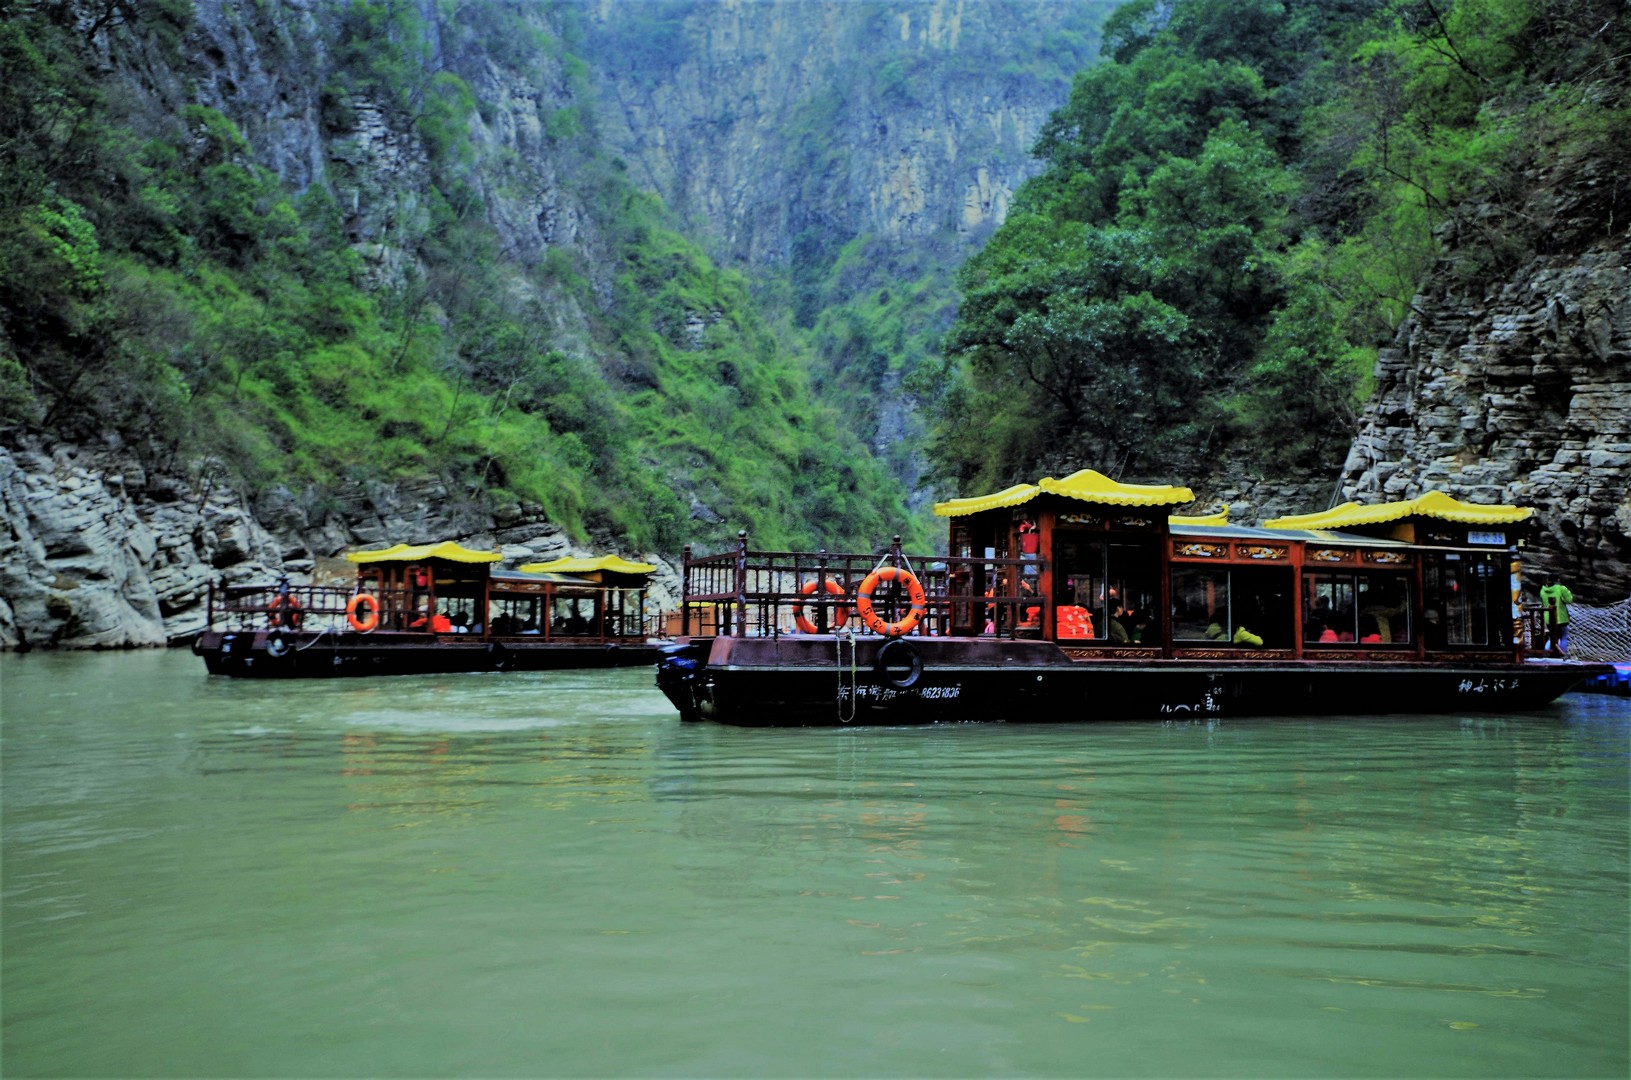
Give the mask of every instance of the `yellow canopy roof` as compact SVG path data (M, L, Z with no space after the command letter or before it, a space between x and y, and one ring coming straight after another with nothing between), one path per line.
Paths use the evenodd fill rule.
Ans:
M1354 526L1384 523L1412 516L1419 516L1466 524L1509 524L1527 520L1534 510L1513 505L1486 505L1463 502L1436 490L1411 500L1368 505L1351 502L1319 513L1282 517L1264 522L1266 528L1285 529L1337 530Z
M1039 486L1043 491L1083 501L1120 506L1151 506L1180 505L1195 500L1190 488L1167 485L1144 485L1119 483L1094 470L1083 469L1059 481L1050 477L1040 481Z
M344 558L355 563L368 563L389 561L404 562L415 562L433 558L462 563L497 563L503 558L499 552L479 551L465 548L456 542L447 541L433 544L419 545L397 544L387 549L372 551L348 552Z
M610 572L635 575L652 573L657 569L654 565L627 561L613 554L597 558L565 557L547 562L525 564L518 568L524 573L552 573L580 575L599 572Z
M1210 515L1187 516L1181 515L1170 515L1168 519L1170 524L1184 526L1221 526L1229 524L1229 504L1224 504L1220 510Z
M1121 506L1146 506L1179 505L1194 500L1190 488L1166 485L1141 485L1119 483L1091 469L1083 469L1061 480L1048 477L1033 485L1017 485L990 495L960 498L936 504L933 510L937 515L951 517L968 515L991 509L1020 505L1043 493L1054 494L1087 502Z
M986 510L1023 504L1041 493L1042 489L1035 484L1020 484L990 495L958 498L935 504L934 513L939 516L966 516Z

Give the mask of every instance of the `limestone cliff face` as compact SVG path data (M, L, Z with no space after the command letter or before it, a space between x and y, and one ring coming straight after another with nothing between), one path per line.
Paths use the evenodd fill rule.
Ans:
M184 639L203 627L208 586L266 579L282 571L304 578L325 558L350 548L444 538L502 548L513 562L552 557L574 550L561 528L522 512L512 521L433 480L389 488L367 486L321 498L277 488L252 497L224 486L207 462L150 467L128 447L79 445L11 436L0 448L0 648L46 645L93 648L151 645ZM320 0L194 0L184 40L171 49L115 20L92 43L121 90L111 109L137 134L172 123L185 104L214 107L242 131L256 163L275 172L292 191L326 188L340 208L348 237L380 282L399 282L415 267L419 243L431 225L427 201L432 157L408 116L364 92L334 92L332 48L344 6ZM427 72L456 72L481 105L469 122L480 165L472 171L483 211L516 266L531 266L556 245L576 245L594 262L594 226L580 202L559 181L559 170L572 167L571 153L548 143L545 118L578 105L561 50L484 38L480 5L457 12L465 21L445 25L437 0L412 0L427 38ZM565 296L538 297L557 348L580 348L587 336L585 315ZM514 11L544 43L560 40L557 8L524 4ZM610 536L590 539L601 550L616 546Z
M0 450L0 506L6 526L0 534L0 646L55 645L94 648L158 645L202 628L208 586L264 578L284 563L282 550L241 497L199 475L190 479L147 472L130 455L60 446Z
M474 547L502 552L508 566L574 554L599 554L619 546L612 536L591 537L589 547L575 546L560 527L526 511L501 519L435 483L360 486L317 505L286 489L274 489L251 501L216 480L207 462L185 472L145 468L125 449L31 443L13 450L0 448L0 647L116 648L161 645L186 639L204 629L210 587L271 581L281 572L303 582L322 572L333 554L399 542L454 538ZM658 609L678 603L678 576L658 554L635 555L659 566L650 602Z
M1595 245L1581 254L1537 259L1517 273L1473 296L1444 283L1416 298L1412 315L1377 363L1377 385L1342 476L1342 497L1364 501L1412 497L1428 490L1444 490L1473 501L1513 503L1537 509L1539 533L1528 557L1534 578L1553 570L1566 578L1577 596L1600 603L1631 595L1631 259L1621 236Z
M757 267L797 263L805 249L868 234L953 250L973 245L1006 216L1010 194L1033 169L1025 151L1095 45L1085 29L1114 4L1033 0L714 0L706 3L597 1L513 7L546 39L574 41L597 81L598 102L578 98L566 54L484 39L477 25L444 26L438 0L412 0L428 30L431 66L459 74L481 104L469 122L482 160L473 174L483 212L520 266L565 245L596 265L595 216L563 180L574 166L571 147L551 134L551 121L576 114L730 262ZM1340 482L1340 498L1394 498L1439 488L1468 498L1535 505L1543 522L1533 561L1566 572L1579 596L1613 600L1631 593L1631 282L1624 227L1606 236L1598 214L1595 240L1564 245L1490 287L1430 286L1378 366L1378 388ZM44 440L0 448L0 648L25 643L108 648L178 640L200 628L208 585L312 572L326 555L375 543L455 537L524 560L568 551L561 529L526 512L507 520L433 481L324 496L276 489L251 499L220 484L206 462L160 469L117 447L67 446ZM382 282L405 278L428 220L429 150L387 102L328 90L334 22L343 7L320 0L197 0L179 68L143 42L108 36L102 54L123 85L122 120L165 122L189 102L213 106L239 125L258 160L296 190L325 187L340 206L348 236ZM1332 482L1273 478L1219 485L1211 494L1235 506L1237 520L1319 509ZM556 347L586 349L588 316L564 297L539 297ZM699 337L710 315L697 312L683 332ZM591 548L619 548L616 537L591 537Z
M1045 119L1068 97L1070 74L1095 58L1096 40L1088 29L1115 5L1091 0L903 0L873 5L834 0L728 0L697 4L628 5L612 0L591 0L589 46L600 85L605 138L639 183L653 188L732 263L783 265L796 256L800 235L817 229L848 238L867 233L910 243L940 236L982 237L1004 219L1012 192L1035 168L1028 152ZM630 45L632 7L667 11L667 20L643 32L663 36L667 47L658 55Z
M330 189L340 207L348 236L382 280L398 279L414 258L413 248L431 226L424 196L431 182L431 155L408 116L363 90L335 90L332 47L343 6L315 0L268 0L250 5L227 0L194 0L186 70L167 70L130 42L109 40L108 63L120 69L145 110L174 110L184 103L207 104L232 120L244 134L256 159L297 192L316 185ZM584 241L586 213L558 177L570 158L548 143L546 117L578 105L561 52L483 39L479 7L460 12L465 21L446 23L434 0L413 0L423 32L427 82L436 71L457 74L481 106L469 120L469 134L481 161L472 172L485 216L502 238L507 256L523 267L534 265L552 245L573 245ZM557 11L543 5L522 5L518 16L546 42L560 39ZM576 313L565 312L562 324L577 324Z

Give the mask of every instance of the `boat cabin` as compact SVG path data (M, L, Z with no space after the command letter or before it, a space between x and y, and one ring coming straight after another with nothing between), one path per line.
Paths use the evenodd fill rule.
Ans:
M347 553L345 558L357 567L353 586L279 584L229 588L210 595L210 625L220 618L246 629L262 625L294 631L375 634L430 635L534 643L569 641L580 644L644 642L647 636L646 593L654 566L607 556L596 559L572 558L523 565L518 572L497 569L501 553L468 549L453 541Z
M737 552L685 560L685 609L711 608L712 620L696 630L728 636L843 632L865 596L870 628L883 634L1052 640L1072 659L1412 660L1440 656L1512 660L1522 648L1517 557L1529 509L1464 503L1440 493L1375 506L1348 505L1318 514L1277 519L1258 526L1228 524L1226 512L1205 517L1173 516L1172 510L1194 501L1188 487L1124 484L1087 469L1070 476L939 503L934 512L949 520L946 556L908 557L896 546L884 556L747 551L745 535ZM880 569L905 569L923 592L919 603Z

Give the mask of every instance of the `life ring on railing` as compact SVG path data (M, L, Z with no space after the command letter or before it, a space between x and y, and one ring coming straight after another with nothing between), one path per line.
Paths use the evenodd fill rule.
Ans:
M870 631L895 638L912 632L927 612L927 600L925 590L912 572L902 567L882 566L872 572L862 583L856 594L856 610ZM885 622L873 609L872 595L880 584L888 581L896 581L907 590L910 608L906 615L894 623Z
M298 598L292 595L279 594L273 598L267 606L268 625L275 628L286 624L292 630L299 630L304 618Z
M372 632L379 624L379 600L369 593L357 593L349 601L346 608L347 621L354 630L361 633Z
M793 611L795 624L800 632L814 634L819 632L817 625L804 615L804 606L802 602L794 606ZM834 609L834 618L830 630L836 630L844 626L850 614L847 608L840 606ZM826 594L841 597L847 595L844 587L835 579L827 578L824 583ZM801 595L812 595L822 584L814 579L805 583L799 590Z

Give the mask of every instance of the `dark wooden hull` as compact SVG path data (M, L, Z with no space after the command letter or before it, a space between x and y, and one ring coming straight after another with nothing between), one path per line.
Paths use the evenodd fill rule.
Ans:
M910 639L880 668L881 639L787 636L778 638L721 638L668 648L658 668L658 684L685 720L709 720L744 726L878 725L972 722L1068 722L1287 715L1345 715L1522 711L1543 707L1581 681L1600 674L1601 665L1499 661L1439 661L1183 659L1074 659L1051 642L946 638Z
M490 641L423 634L252 631L244 632L205 631L193 644L193 651L203 658L210 674L258 678L303 678L605 668L650 665L658 658L657 646L648 642L527 641L524 637Z

